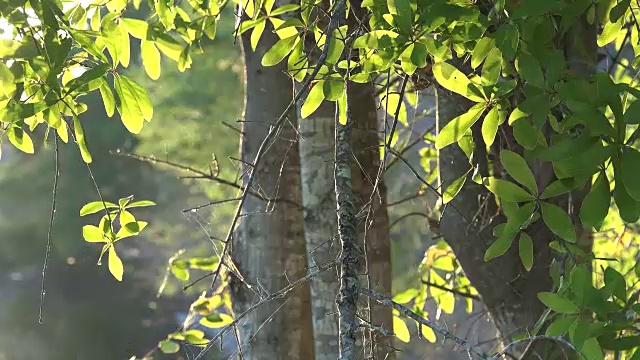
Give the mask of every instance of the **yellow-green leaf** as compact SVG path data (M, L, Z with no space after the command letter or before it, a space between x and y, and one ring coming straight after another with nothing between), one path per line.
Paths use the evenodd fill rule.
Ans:
M122 281L123 277L124 270L122 261L117 254L113 245L109 247L108 264L109 270L114 277L119 281Z
M470 108L467 112L453 119L441 129L436 139L435 148L440 149L460 140L471 127L481 116L485 109L485 104L476 104Z
M142 40L141 43L141 52L142 62L146 73L151 79L156 80L160 77L161 71L161 58L160 53L152 41Z
M83 226L83 237L85 241L90 242L107 242L109 241L105 234L97 227L93 225L87 225Z
M28 133L21 128L16 126L11 126L5 131L11 144L15 146L18 149L26 153L30 154L34 154L34 145L32 140Z
M393 330L396 337L400 340L406 343L410 342L411 335L410 337L410 332L406 324L403 319L399 318L398 316L394 316L393 319Z
M443 204L446 204L455 198L455 196L459 193L467 179L467 173L466 173L451 183L447 188L443 194Z
M460 71L454 66L444 62L433 65L432 69L434 76L440 85L449 90L466 97L473 101L481 102L485 99L474 94L470 89L470 87L475 87L464 73Z
M92 162L92 157L90 152L85 138L84 131L82 124L77 116L73 116L74 131L75 139L79 148L83 161L88 164Z
M321 104L325 98L324 87L324 81L318 81L309 92L306 99L301 108L301 116L304 120L306 118L315 112Z
M293 49L295 45L299 39L298 35L280 40L269 49L264 55L260 63L264 66L273 66L281 62Z
M498 127L500 124L500 119L498 107L494 105L489 111L485 117L482 124L482 134L484 142L487 146L491 146L494 142Z

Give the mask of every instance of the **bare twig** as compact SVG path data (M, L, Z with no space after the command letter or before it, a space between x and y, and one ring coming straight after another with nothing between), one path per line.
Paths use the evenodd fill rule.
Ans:
M451 288L433 283L426 280L421 280L422 284L424 284L450 293L478 301L482 301L481 297L477 295L469 293L470 292L462 291L457 289Z
M441 327L435 323L422 317L411 310L383 295L371 289L361 288L359 292L374 299L384 305L389 306L398 311L405 316L414 320L419 323L432 329L433 331L442 336L447 340L453 341L456 344L461 347L469 353L481 359L492 359L492 358L463 339L456 336L447 330Z
M50 213L50 217L44 261L43 260L42 277L40 299L38 321L40 324L44 324L43 311L46 292L46 277L49 259L51 250L53 233L53 228L56 210L57 188L60 171L59 145L57 136L55 136L55 147L54 151L55 161L54 179L52 193L52 204Z

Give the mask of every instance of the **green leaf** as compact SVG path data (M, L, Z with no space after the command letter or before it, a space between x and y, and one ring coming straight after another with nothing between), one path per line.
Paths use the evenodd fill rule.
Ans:
M640 100L636 100L628 107L624 114L624 119L625 123L630 124L640 124Z
M17 126L10 126L6 131L7 136L11 144L20 150L26 153L30 154L34 154L34 145L32 140L28 133L21 128Z
M107 236L97 227L93 225L84 225L82 231L84 240L88 242L109 242L109 240Z
M258 43L261 38L266 26L266 18L259 18L261 19L257 19L257 24L256 22L255 26L252 31L250 39L250 44L253 51L257 48Z
M328 79L323 82L322 86L324 98L329 101L336 101L342 97L344 93L346 88L345 83L342 79Z
M406 34L411 33L412 24L413 22L411 6L409 0L387 0L387 4L390 14L394 15L393 18L396 25Z
M545 335L550 336L564 336L568 332L571 325L573 325L576 320L575 316L561 316L554 320L549 326L545 332Z
M530 271L533 265L534 257L534 253L533 242L530 236L525 232L521 232L519 242L519 255L523 265L527 271Z
M519 183L526 187L534 194L538 194L538 190L536 181L525 159L518 154L509 150L503 149L500 153L501 164L510 176Z
M640 201L640 151L630 147L625 147L622 152L620 160L619 170L621 173L621 179L629 195L636 201Z
M122 281L123 277L124 270L122 261L117 254L113 245L109 247L108 266L111 273L118 281Z
M547 292L538 293L538 299L546 306L552 310L558 313L565 314L573 314L578 312L578 307L572 302L568 299L559 294L555 293Z
M297 4L287 4L282 6L281 6L270 12L270 16L275 16L294 11L298 10L301 6Z
M533 200L535 197L517 185L511 182L493 177L489 177L484 179L487 189L505 201L512 202L520 202Z
M471 127L481 116L485 109L485 104L476 104L470 108L467 112L453 119L441 129L437 136L435 146L437 149L441 149L451 144L460 140Z
M625 280L624 276L612 267L607 267L604 274L605 290L606 288L607 293L611 294L615 296L619 299L626 302L627 296L626 280Z
M85 138L84 131L83 127L78 117L74 115L73 118L75 140L79 148L83 161L88 164L92 162L92 157L90 152Z
M127 204L126 208L141 207L155 206L156 204L155 202L147 200L140 200L142 201L138 201L131 203Z
M618 20L619 21L606 23L602 31L598 37L597 41L598 47L602 47L606 45L615 40L623 26L625 22L623 18Z
M110 65L104 63L96 66L84 72L83 74L67 83L67 94L69 94L81 87L105 75L110 68Z
M574 243L576 240L576 236L574 227L570 219L565 210L554 204L542 201L540 204L542 212L543 221L554 234L568 242Z
M495 34L495 39L496 47L501 50L506 59L509 60L513 59L515 55L518 48L519 40L519 32L517 26L511 23L507 23L500 26L497 30Z
M522 119L524 120L517 121L512 125L513 129L513 134L516 141L527 150L532 150L536 148L538 143L538 139L537 137L538 131L528 120Z
M585 227L594 227L598 232L608 212L611 200L610 186L605 172L601 171L596 180L593 184L589 193L583 201L580 211L580 219Z
M293 49L295 45L299 39L298 35L279 40L278 42L265 53L260 63L264 66L273 66L281 62Z
M508 251L511 246L516 235L516 233L510 232L504 234L493 242L491 246L487 249L484 255L484 261L486 262L503 255Z
M318 81L309 92L306 99L301 108L301 117L304 119L308 117L312 114L318 109L322 102L325 98L324 89L324 81Z
M543 73L539 63L536 58L529 54L522 53L517 57L515 65L518 72L521 77L530 84L537 87L541 88L545 88L545 83Z
M585 354L587 360L604 360L605 358L602 348L598 341L596 337L591 337L585 341L582 347L582 353Z
M99 88L107 116L110 117L114 114L115 108L115 99L111 90L107 82L103 80Z
M149 26L147 22L142 20L130 18L121 18L120 20L121 24L124 24L126 31L134 37L141 40L146 40L149 29Z
M161 58L160 53L152 41L142 40L141 43L141 51L142 63L146 73L151 79L156 80L160 77L161 73Z
M406 324L403 319L399 318L398 316L394 316L393 319L393 330L396 337L403 342L407 343L410 341L411 335L410 337L410 332Z
M495 84L499 79L502 68L502 54L499 48L496 47L492 48L487 56L482 69L482 73L481 80L483 85L487 86Z
M420 294L419 290L414 288L411 288L399 294L398 294L393 297L393 301L400 304L404 304L408 303L412 300L417 296Z
M482 134L484 142L487 146L491 146L494 142L497 131L500 124L501 117L497 106L493 106L489 111L485 117L482 124Z
M615 176L615 180L616 184L613 192L613 196L621 218L624 221L628 223L635 223L640 217L640 203L634 199L629 195L625 186L620 178L621 177L620 172L616 169L617 167L614 162Z
M467 76L452 65L444 62L441 62L433 65L432 69L434 76L440 85L449 90L466 97L472 101L483 102L484 98L473 94L478 92L470 89L474 86L468 78Z
M545 189L541 195L539 199L546 199L558 196L567 193L572 190L577 186L576 182L570 178L562 179L556 180L549 184Z
M130 40L129 35L124 23L120 21L119 25L121 46L120 62L125 68L128 67L130 60Z
M233 322L233 318L226 314L218 313L214 313L200 320L200 324L206 327L211 328L219 328L227 326Z
M453 200L463 187L466 181L468 173L466 173L451 183L447 188L443 194L443 204L446 204Z
M495 40L491 38L487 37L483 37L483 38L479 40L476 44L472 53L471 64L472 68L475 69L483 62L488 55L491 50L495 47Z
M114 204L115 203L105 202L99 201L96 201L85 204L81 209L80 212L80 216L85 216L91 214L96 213L105 209L105 205L107 209L110 208L118 208L118 205Z
M160 349L162 353L169 354L173 354L177 353L180 349L180 345L175 342L168 340L164 340L159 342L158 346Z
M117 95L116 102L116 106L121 116L122 122L130 133L138 134L143 126L144 120L150 120L153 114L153 110L151 101L145 89L129 78L123 75L115 76L114 87Z

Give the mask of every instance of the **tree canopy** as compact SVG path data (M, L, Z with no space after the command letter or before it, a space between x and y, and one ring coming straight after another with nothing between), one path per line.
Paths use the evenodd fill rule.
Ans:
M638 81L640 30L638 3L627 0L481 1L460 0L314 1L281 4L274 0L234 2L211 0L129 2L125 0L70 2L51 0L12 0L0 5L4 33L0 42L0 108L3 139L27 155L41 150L38 141L75 144L89 172L94 159L93 139L107 135L87 133L79 115L88 111L88 94L100 95L107 116L117 114L130 134L139 134L155 116L148 85L124 71L131 63L133 46L139 47L141 62L149 79L159 79L167 65L186 72L194 63L193 56L204 52L207 39L215 39L219 23L233 16L230 7L238 7L235 35L250 34L250 46L254 51L269 30L279 37L259 61L266 68L285 63L289 76L303 85L289 106L300 103L300 122L313 115L324 101L336 102L338 130L352 119L349 88L357 84L376 84L380 103L391 123L379 142L382 161L404 161L396 146L398 126L408 126L407 111L416 101L415 93L428 87L457 101L456 116L440 115L437 134L423 137L438 151L422 152L429 175L420 177L425 190L440 198L435 215L460 214L460 229L483 222L493 236L487 244L470 235L466 240L481 248L484 263L517 253L523 276L544 270L551 286L534 294L546 309L533 328L523 329L502 350L488 356L475 348L465 349L476 357L497 358L524 339L544 338L560 343L587 359L603 359L608 351L630 360L639 356L640 336L637 329L639 264L635 225L640 217L640 153L637 142L640 131L640 85ZM138 208L156 205L149 199L103 197L95 183L98 197L78 210L80 216L103 213L99 221L85 224L81 231L86 242L99 243L111 274L120 281L128 274L117 250L119 240L141 234L148 222L136 219ZM487 298L464 257L443 228L443 241L428 249L418 273L442 288L451 282L477 288L469 293ZM393 302L365 289L361 294L394 306L393 332L400 340L410 341L407 322L413 322L429 340L438 335L463 341L424 317L423 308L434 286L423 284L396 295ZM231 329L235 322L227 294L203 295L193 305L203 327ZM211 271L216 279L228 253L174 260L169 267L177 278L189 282L189 270ZM210 347L211 342L200 329L182 329L159 343L161 352L176 353L181 342ZM491 192L487 213L470 219L459 206L468 188ZM454 149L464 152L452 181L435 180L452 176L441 157ZM217 161L199 175L218 179ZM287 119L286 111L272 127L281 128ZM438 306L449 309L454 302L438 299ZM427 164L439 155L440 166ZM227 244L213 247L226 252ZM250 190L241 187L242 198Z

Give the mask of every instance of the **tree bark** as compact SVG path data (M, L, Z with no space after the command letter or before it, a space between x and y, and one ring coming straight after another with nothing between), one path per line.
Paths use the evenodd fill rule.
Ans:
M256 168L251 164L265 136L293 98L293 82L285 73L287 63L272 67L262 67L261 62L262 56L278 39L269 27L264 32L255 51L250 48L250 31L242 35L242 46L245 65L245 109L241 147L245 184L250 173L256 171L253 190L278 201L268 203L257 197L249 195L245 203L242 219L238 227L232 248L232 257L250 287L236 280L232 286L234 312L240 313L269 294L285 287L293 280L305 275L307 263L303 232L303 216L301 206L299 153L295 129L286 122ZM261 306L240 322L243 359L314 359L314 354L310 307L310 297L308 283L282 298L274 300ZM289 116L289 121L295 124L296 116L294 109Z
M378 175L380 164L380 147L381 141L374 95L375 89L372 83L363 84L351 83L348 88L351 108L353 154L356 160L352 166L353 189L356 196L356 209L362 213L358 228L360 247L365 250L364 286L388 296L392 295L391 252L387 208L386 189L383 177ZM390 347L392 338L386 338L381 334L372 332L363 345L365 358L384 359L395 359L395 354ZM390 329L393 323L392 309L376 302L371 302L368 297L360 300L366 301L363 316L374 325Z
M325 102L308 118L299 120L300 144L300 152L302 187L302 201L304 209L304 232L310 271L319 266L336 260L338 253L336 207L334 173L334 159L335 103ZM327 271L310 280L312 314L316 360L334 360L338 358L338 320L336 312L336 298L339 288L337 271Z

